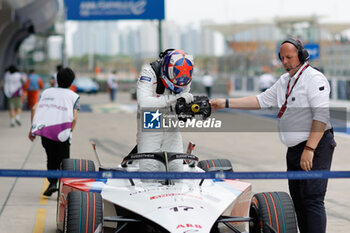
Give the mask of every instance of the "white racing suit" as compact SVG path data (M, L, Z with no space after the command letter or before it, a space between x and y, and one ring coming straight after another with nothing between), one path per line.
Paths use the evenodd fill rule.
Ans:
M186 102L188 103L193 101L193 96L189 93L190 85L188 85L180 94L175 94L166 88L165 89L163 94L156 94L157 82L157 78L154 71L150 65L145 65L142 69L140 76L137 82L137 101L138 105L137 120L137 141L138 153L157 152L163 151L184 153L181 133L177 130L163 128L152 131L143 131L143 119L142 115L144 110L150 107L154 111L160 110L164 114L176 115L175 110L176 100L181 97L185 98ZM151 159L144 159L139 161L140 171L165 171L165 167L161 162ZM183 171L183 160L175 160L169 163L169 171Z

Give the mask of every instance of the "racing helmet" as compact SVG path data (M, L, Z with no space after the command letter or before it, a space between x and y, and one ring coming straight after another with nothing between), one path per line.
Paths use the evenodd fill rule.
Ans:
M173 50L164 55L162 61L162 65L161 69L162 75L161 75L164 86L175 93L181 93L185 87L191 82L194 65L193 56L186 53L182 50Z

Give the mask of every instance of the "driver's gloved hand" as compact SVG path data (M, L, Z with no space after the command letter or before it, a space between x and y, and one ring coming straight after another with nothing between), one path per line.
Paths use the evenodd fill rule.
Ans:
M182 98L184 98L187 104L193 102L194 98L192 94L187 92L183 93L181 93L176 95L177 99Z

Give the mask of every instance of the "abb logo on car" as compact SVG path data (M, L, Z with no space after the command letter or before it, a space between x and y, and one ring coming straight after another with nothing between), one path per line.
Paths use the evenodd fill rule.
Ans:
M202 226L197 224L179 224L176 229L180 229L182 228L184 229L189 228L193 228L202 229Z

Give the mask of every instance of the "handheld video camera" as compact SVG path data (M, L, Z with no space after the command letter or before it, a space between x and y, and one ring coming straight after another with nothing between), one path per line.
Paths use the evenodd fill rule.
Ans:
M187 104L184 98L181 98L177 99L177 102L175 108L177 116L178 114L178 119L185 122L189 119L193 118L196 115L202 116L203 120L207 119L211 114L211 106L209 102L209 98L206 96L194 96L194 98L193 102Z

